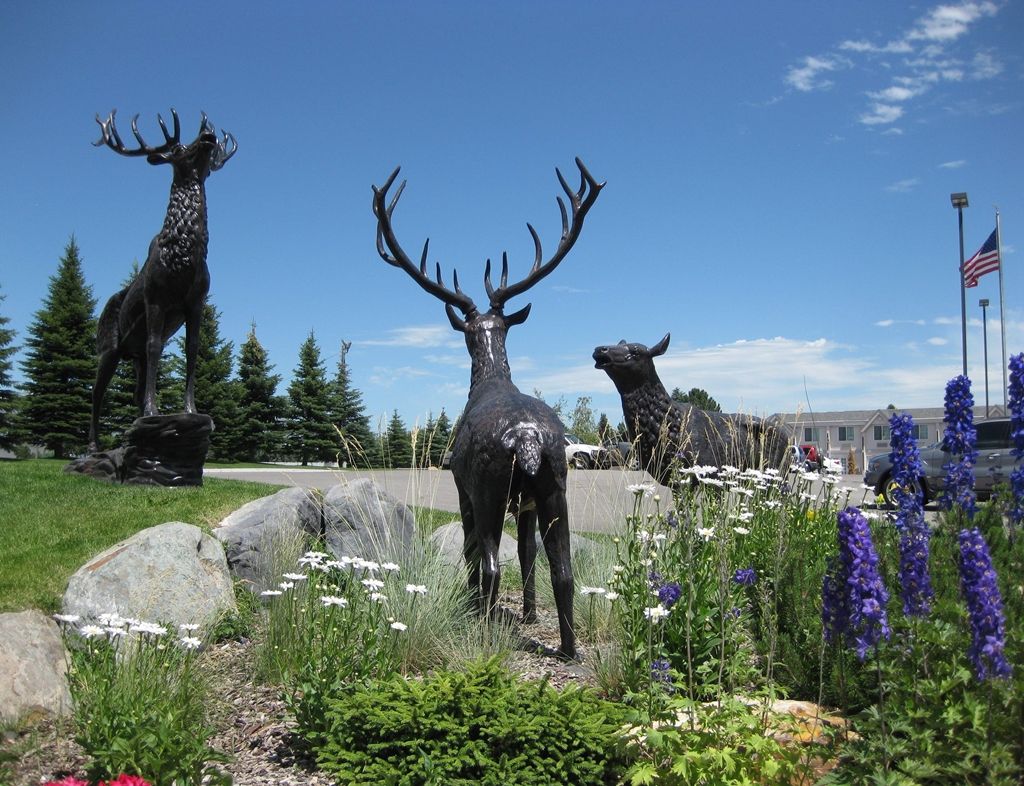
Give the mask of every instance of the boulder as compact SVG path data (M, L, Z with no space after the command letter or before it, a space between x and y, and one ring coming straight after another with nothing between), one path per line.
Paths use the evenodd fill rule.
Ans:
M430 536L430 541L437 549L444 563L457 567L462 567L465 563L463 552L464 535L461 521L454 521L436 529ZM499 546L499 565L506 565L518 561L517 541L506 533L503 532Z
M337 557L350 556L379 561L401 562L413 542L415 531L415 518L409 507L393 498L369 479L359 479L329 488L324 499L324 536L328 550Z
M570 552L572 559L588 559L597 557L602 550L596 542L578 534L569 532ZM546 557L546 553L539 530L535 536L537 545L538 555Z
M45 714L62 715L71 711L71 701L66 678L66 656L59 628L53 620L37 610L0 614L0 722L13 723Z
M248 503L222 520L213 534L224 546L228 567L235 577L244 581L255 593L270 588L280 581L280 572L296 569L293 564L282 565L281 560L302 554L303 541L320 537L322 529L322 501L318 491L299 488L286 488L272 495Z
M236 608L232 584L223 548L217 540L193 525L180 522L170 522L141 531L101 553L78 570L70 579L63 600L63 613L77 614L85 620L95 620L101 613L114 612L123 617L176 625L187 623L206 625L213 623L225 612Z

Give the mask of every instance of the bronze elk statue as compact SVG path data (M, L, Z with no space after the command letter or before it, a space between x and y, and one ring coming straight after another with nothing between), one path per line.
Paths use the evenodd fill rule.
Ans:
M694 406L672 400L655 370L654 358L664 354L669 345L670 334L666 334L662 340L649 348L642 344L622 341L614 345L598 346L593 352L596 368L606 371L619 392L629 438L639 455L640 465L662 484L670 484L673 467L714 466L732 465L741 469L767 467L781 469L786 460L788 439L778 424L751 416L704 411Z
M98 367L93 393L89 442L91 451L96 452L99 415L106 390L121 358L133 360L135 379L134 399L141 416L158 415L156 381L161 355L167 340L185 324L185 413L195 413L194 388L200 322L210 282L207 260L208 233L205 182L210 173L221 169L237 150L237 141L226 131L220 139L204 112L196 139L186 146L180 143L180 125L177 113L172 109L173 132L169 132L162 116L157 117L165 142L157 147L147 145L138 129L136 114L130 125L139 147L126 149L115 125L116 109L104 120L97 115L102 137L94 145L106 146L120 155L145 158L151 165L168 164L173 168L173 178L163 227L150 243L146 261L131 282L108 301L99 319L97 339Z
M521 393L513 383L506 350L507 330L526 321L531 305L507 315L503 311L508 300L529 290L554 270L577 241L586 216L602 189L577 157L582 182L575 192L556 168L557 177L570 203L570 215L561 197L557 197L562 219L562 232L555 252L545 262L538 233L527 223L535 248L535 261L526 278L509 285L507 254L503 254L500 284L492 286L490 259L485 266L484 282L490 308L482 314L471 298L460 289L456 272L453 290L443 284L440 262L436 266L436 280L427 271L428 240L424 245L419 266L412 262L397 240L392 224L392 214L406 184L402 181L389 205L386 197L400 169L396 169L380 188L373 187L373 208L377 221L377 251L384 261L405 271L422 288L442 301L452 327L463 334L471 359L471 383L467 403L456 430L452 446L451 467L458 493L464 534L464 555L469 573L469 588L480 613L492 615L497 611L500 572L498 550L506 510L517 518L518 552L524 585L523 616L528 623L536 619L534 576L537 525L549 562L559 624L560 645L556 654L569 659L577 657L573 621L573 588L566 494L567 461L564 446L564 428L557 414L539 399Z

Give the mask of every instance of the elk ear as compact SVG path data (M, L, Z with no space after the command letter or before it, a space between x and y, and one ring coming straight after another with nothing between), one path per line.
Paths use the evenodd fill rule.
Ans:
M531 309L532 304L527 304L524 308L506 317L505 318L506 326L508 327L521 324L526 321Z
M648 350L649 357L654 357L659 356L665 353L669 345L670 337L670 333L666 333L662 340Z
M466 333L467 329L466 322L457 315L453 307L449 304L445 304L445 310L451 325L458 332Z

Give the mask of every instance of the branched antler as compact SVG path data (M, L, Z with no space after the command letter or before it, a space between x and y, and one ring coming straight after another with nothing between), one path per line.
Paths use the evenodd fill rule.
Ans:
M577 191L573 191L557 168L556 173L561 186L571 203L571 224L562 197L556 197L561 213L562 231L557 248L549 260L542 264L543 252L539 237L533 226L528 223L527 227L533 239L535 247L535 259L531 271L525 278L511 286L507 286L508 270L507 253L503 253L501 279L497 289L493 288L490 278L490 259L487 260L485 271L485 285L491 308L500 309L511 298L526 291L553 271L573 246L581 231L585 217L605 183L598 184L578 156L574 161L581 172L581 184Z
M157 115L159 124L165 138L165 143L158 147L151 147L146 144L137 127L138 113L133 117L131 123L132 132L139 143L139 148L132 150L125 148L117 130L115 122L116 109L112 111L106 120L101 120L98 114L95 121L101 126L101 139L93 143L96 146L106 145L116 152L125 156L160 155L168 152L180 143L180 123L176 112L172 107L171 111L175 133L170 134L161 115Z
M444 286L441 272L440 263L436 263L436 282L427 274L427 262L429 238L425 241L419 267L414 264L398 242L392 226L392 214L407 182L402 181L389 205L386 203L387 193L400 171L399 166L380 188L373 186L373 211L378 220L377 239L377 251L384 261L403 270L426 291L438 298L449 307L459 308L467 318L474 314L477 310L473 300L460 289L456 271L453 275L454 281L454 291Z

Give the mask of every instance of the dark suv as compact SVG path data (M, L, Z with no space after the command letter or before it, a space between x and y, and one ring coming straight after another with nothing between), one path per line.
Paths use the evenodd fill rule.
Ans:
M1010 422L1009 418L980 421L974 424L977 430L977 462L975 468L975 488L979 497L990 496L995 486L1008 481L1016 460L1011 453ZM941 442L919 449L925 473L918 480L925 503L937 499L944 487L945 475L944 465L950 461L951 455L942 451ZM892 463L888 454L882 454L869 459L863 483L874 488L877 494L883 495L886 505L894 507L892 471Z

